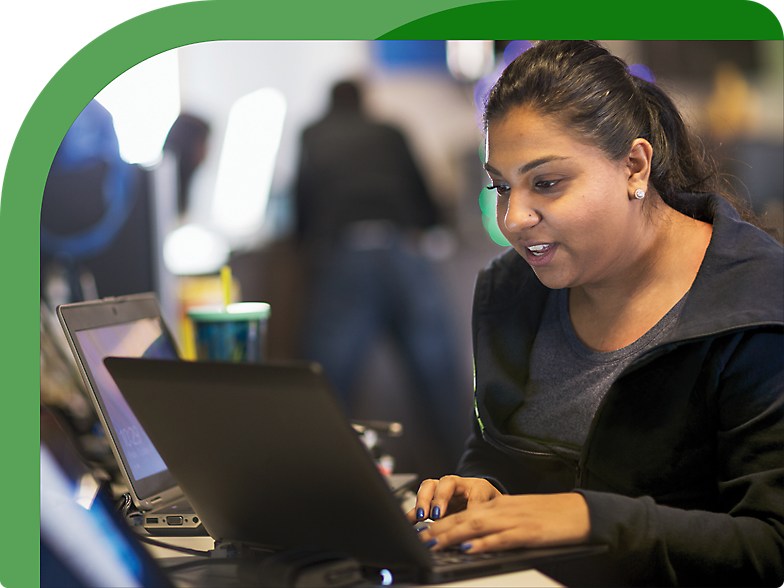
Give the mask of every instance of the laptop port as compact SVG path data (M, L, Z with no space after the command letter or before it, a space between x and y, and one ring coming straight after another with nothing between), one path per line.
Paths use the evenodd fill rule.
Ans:
M158 524L159 521L157 517L155 518L149 517L147 518L146 519L146 524Z
M181 516L167 516L166 519L167 524L170 525L175 526L179 526L183 525L183 517Z

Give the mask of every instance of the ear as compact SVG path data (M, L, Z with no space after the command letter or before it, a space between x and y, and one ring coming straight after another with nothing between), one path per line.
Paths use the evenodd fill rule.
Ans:
M639 189L647 194L649 190L649 179L653 152L652 147L648 141L642 138L638 138L633 142L626 161L627 171L629 175L628 180L627 189L630 199L635 199L634 193Z

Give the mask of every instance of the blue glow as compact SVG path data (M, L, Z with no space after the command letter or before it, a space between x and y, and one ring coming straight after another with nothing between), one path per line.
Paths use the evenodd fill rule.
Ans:
M633 64L628 67L629 73L634 76L647 81L654 84L656 83L656 79L654 74L652 70L643 64Z
M383 569L379 572L382 578L381 585L386 586L393 584L393 576L390 570L386 569Z

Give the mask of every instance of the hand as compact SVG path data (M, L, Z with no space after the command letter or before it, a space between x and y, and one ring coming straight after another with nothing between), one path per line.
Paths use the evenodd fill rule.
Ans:
M520 547L539 547L582 543L588 539L590 532L590 521L588 507L582 495L575 493L560 494L500 496L432 523L420 533L420 537L433 551L456 545L468 553L503 550Z
M435 520L447 515L462 511L501 496L501 492L485 479L479 478L464 478L457 476L451 475L443 477L439 480L429 479L423 481L418 491L416 505L407 515L410 521L414 522L428 518Z

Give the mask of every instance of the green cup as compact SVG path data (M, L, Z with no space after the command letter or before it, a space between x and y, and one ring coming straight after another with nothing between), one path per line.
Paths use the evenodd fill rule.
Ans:
M193 323L196 354L198 360L246 363L259 363L264 361L266 356L265 345L266 341L267 323L270 312L270 305L262 302L244 302L231 304L225 307L219 306L201 306L188 309L188 315Z

